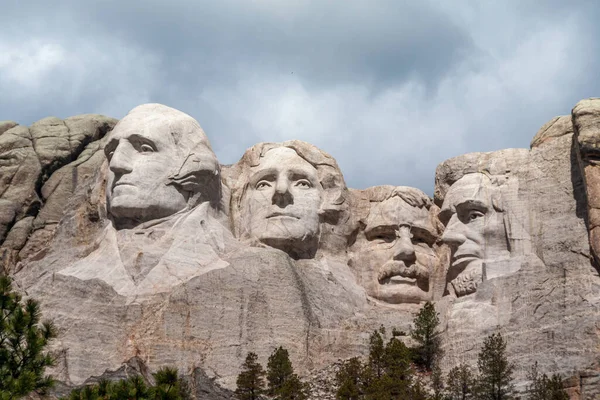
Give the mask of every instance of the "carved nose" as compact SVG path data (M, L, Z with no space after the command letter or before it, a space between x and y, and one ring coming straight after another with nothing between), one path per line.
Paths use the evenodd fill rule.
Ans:
M114 173L120 175L126 174L132 171L131 163L128 154L122 146L118 146L115 150L111 158L109 165L110 170Z
M394 259L406 262L410 262L415 260L416 258L413 244L410 237L410 233L407 231L401 231L397 234L398 236L395 244L394 253Z
M288 205L293 204L293 196L289 190L289 183L285 180L277 180L275 191L272 198L272 204L278 206L282 208L286 207Z
M457 247L466 241L466 237L463 233L463 229L464 225L458 218L456 214L453 214L448 223L444 232L442 236L442 241L452 247Z

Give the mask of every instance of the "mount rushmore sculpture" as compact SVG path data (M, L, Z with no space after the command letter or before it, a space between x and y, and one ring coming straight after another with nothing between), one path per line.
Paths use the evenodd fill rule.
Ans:
M59 361L51 373L66 384L79 384L138 356L152 369L171 364L186 372L198 367L231 388L247 351L255 351L263 363L275 347L285 346L299 372L306 374L342 359L366 353L368 333L382 325L408 331L414 315L424 301L433 301L440 314L444 355L441 368L447 370L461 362L474 363L483 337L501 331L507 340L509 357L526 366L536 361L542 371L565 375L583 398L593 398L600 375L600 278L599 187L600 99L580 101L569 117L555 117L536 134L530 148L464 155L443 162L436 170L434 199L414 187L378 186L362 190L349 189L334 158L311 144L295 140L279 143L260 143L247 150L236 165L220 165L201 126L191 116L161 104L136 106L120 121L96 115L44 119L27 128L12 122L0 122L0 253L3 267L25 294L40 300L45 316L54 320L60 332L52 347ZM525 381L525 371L517 371L517 380Z

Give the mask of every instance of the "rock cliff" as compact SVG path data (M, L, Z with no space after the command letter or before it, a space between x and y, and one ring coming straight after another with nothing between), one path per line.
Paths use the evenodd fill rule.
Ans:
M305 142L260 143L247 150L236 165L220 166L205 133L194 118L164 105L139 105L120 121L97 115L43 119L26 128L9 121L0 122L0 259L4 272L12 275L21 292L41 301L44 317L52 319L60 331L52 346L58 362L51 372L65 385L78 385L136 359L151 371L170 364L200 382L216 382L231 389L247 352L256 351L262 364L278 345L287 348L296 369L304 376L327 370L341 359L367 354L369 334L381 325L407 331L422 302L433 301L440 314L444 355L442 366L445 371L463 361L474 365L483 338L498 331L507 339L509 358L524 368L516 373L518 389L526 384L526 369L537 361L541 371L566 376L572 398L589 399L600 397L600 357L599 191L600 98L578 102L570 116L555 117L533 137L531 148L468 154L442 162L435 173L434 199L416 188L381 186L360 190L348 189L334 157ZM231 393L210 388L224 399Z

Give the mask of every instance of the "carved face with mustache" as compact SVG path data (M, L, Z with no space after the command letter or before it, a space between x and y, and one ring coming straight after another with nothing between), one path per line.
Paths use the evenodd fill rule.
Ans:
M381 202L371 202L370 211L363 234L359 236L354 246L355 252L351 264L361 285L365 288L368 295L381 301L394 304L403 303L417 303L431 299L430 276L435 266L439 261L432 247L436 240L435 230L430 221L430 217L427 207L409 205L405 200L397 196L393 196Z

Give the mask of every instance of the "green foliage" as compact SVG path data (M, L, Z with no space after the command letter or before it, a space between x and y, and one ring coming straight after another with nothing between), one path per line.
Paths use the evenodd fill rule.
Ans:
M434 305L430 302L426 302L419 312L415 317L413 321L414 326L411 330L411 336L418 344L413 350L413 357L416 364L431 372L435 359L440 356L440 339L439 334L436 330L439 324L438 314L435 310Z
M285 382L293 375L293 368L290 360L289 359L289 354L287 350L280 346L269 356L267 367L267 379L268 387L267 391L269 395L274 396L278 395L281 391Z
M446 388L447 398L450 400L469 400L474 398L474 390L476 383L476 379L471 370L466 364L461 364L451 369L448 374L446 384Z
M385 359L384 361L385 355L384 337L386 332L384 327L382 325L379 330L375 330L371 335L369 341L369 353L368 366L370 370L372 377L378 379L382 377L384 373Z
M445 400L444 391L444 384L442 372L437 362L433 367L431 377L431 387L433 391L433 395L430 400Z
M365 365L357 358L348 359L342 366L336 375L336 382L337 386L336 399L343 400L379 400L402 399L427 400L427 394L421 383L413 379L413 371L411 367L411 352L402 341L398 339L398 335L394 335L395 329L387 344L384 339L386 330L382 327L370 335L369 357Z
M6 276L0 276L0 399L11 399L21 397L35 390L42 392L53 385L53 379L44 376L45 368L54 364L53 358L43 351L50 340L56 336L55 329L51 323L45 322L40 325L40 312L38 303L30 298L22 305L21 296L13 291L10 278Z
M506 354L506 343L499 332L488 336L484 341L483 347L478 355L478 363L479 375L477 385L477 398L483 400L504 400L511 399L511 394L513 389L512 380L512 374L514 369L514 365L508 362Z
M183 382L179 377L176 368L162 368L153 375L156 382L154 386L148 386L142 377L138 376L131 377L127 379L114 382L103 380L97 384L87 386L73 390L65 400L121 400L125 399L130 400L186 400L191 397L189 392Z
M337 388L336 395L336 399L341 400L357 400L364 399L364 392L365 382L363 381L364 377L364 368L365 368L359 358L355 357L345 361L336 374L336 384Z
M264 391L264 377L265 373L263 367L257 362L258 356L254 352L249 352L242 366L242 370L238 376L236 383L237 387L235 393L236 397L241 400L257 400Z
M272 396L277 400L304 400L308 398L308 386L302 382L299 378L293 371L292 363L289 359L289 354L287 350L280 346L270 355L267 366L267 378L268 386L267 393Z
M529 394L530 395L529 399L534 400L569 400L569 396L563 388L563 382L560 376L556 374L549 378L546 374L539 375L537 368L537 362L536 362L528 375L528 379L531 380L531 384L528 388Z

